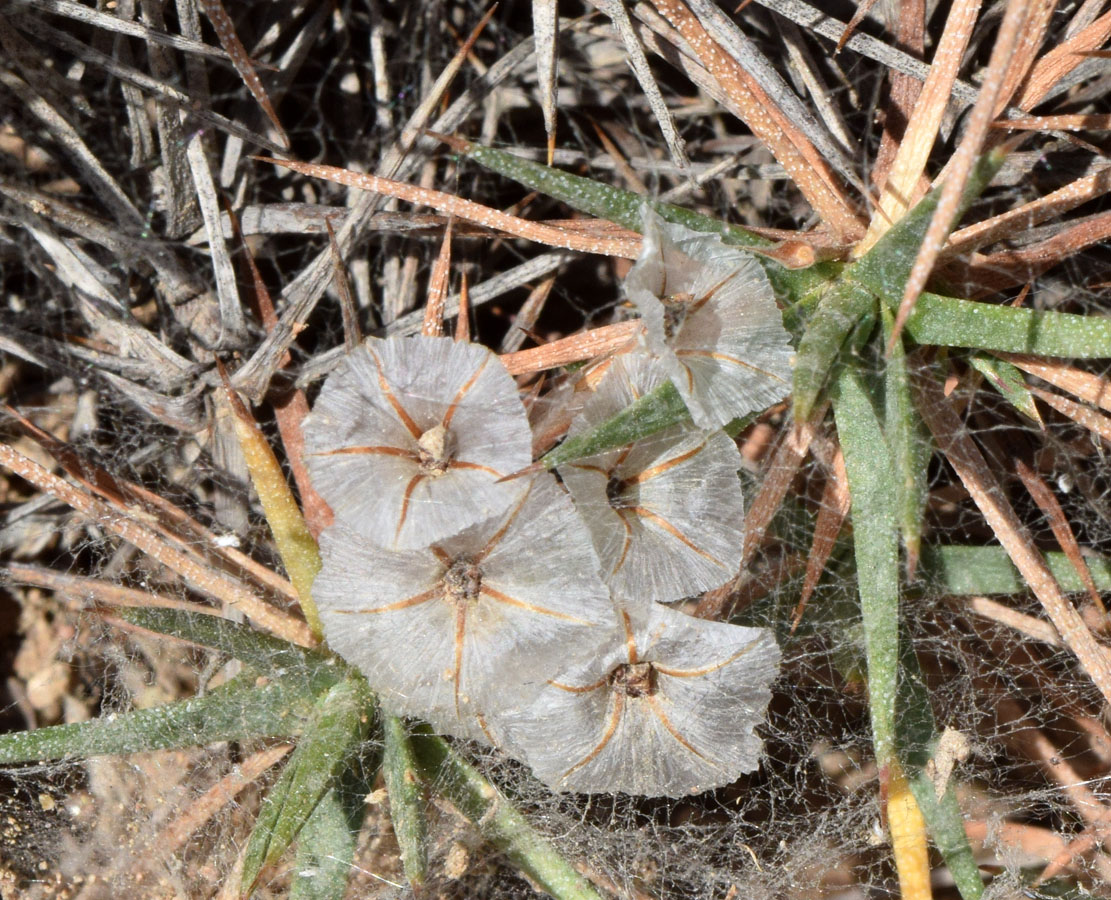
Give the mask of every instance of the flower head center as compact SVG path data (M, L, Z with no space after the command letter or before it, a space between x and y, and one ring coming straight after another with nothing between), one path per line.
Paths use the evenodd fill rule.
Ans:
M611 507L616 508L624 505L623 498L624 493L627 486L625 481L615 474L610 476L607 482L605 491L607 500Z
M654 695L657 690L656 671L650 662L619 665L611 671L608 677L609 685L616 691L626 696L635 698Z
M442 583L446 597L454 602L463 602L472 603L477 601L480 593L482 578L482 574L478 565L470 557L460 557L453 561L446 571L442 579Z
M665 338L670 340L680 331L688 314L693 296L687 293L665 296L660 298L664 308L663 323Z
M444 425L439 424L423 432L417 440L419 461L422 470L427 476L438 477L446 472L450 465L452 459L451 434Z

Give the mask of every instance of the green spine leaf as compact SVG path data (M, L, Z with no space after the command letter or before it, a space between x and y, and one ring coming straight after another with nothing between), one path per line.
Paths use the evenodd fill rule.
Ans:
M277 860L295 838L365 738L374 718L373 697L363 678L353 675L335 685L317 701L312 721L288 761L281 775L266 797L248 844L241 883L243 892L251 890L263 868Z
M898 746L899 756L909 780L911 791L926 822L931 837L940 852L964 900L979 900L984 891L983 882L964 828L964 819L957 801L956 791L950 785L939 798L935 787L926 770L927 763L937 744L936 726L927 688L915 654L908 639L901 642L898 696L899 721Z
M112 615L139 627L219 651L264 671L309 670L323 665L334 666L339 665L324 653L306 650L288 642L218 616L181 610L154 608L117 608L112 610Z
M911 399L906 355L901 338L895 344L884 371L884 431L891 448L898 494L898 517L906 559L908 579L914 576L921 550L922 520L928 497L927 473L931 450L927 432ZM885 342L889 340L894 328L894 312L881 303Z
M944 545L923 548L924 579L928 592L935 596L957 596L1028 593L1029 589L1003 547L996 545L986 546ZM1072 564L1062 551L1044 553L1045 561L1062 590L1069 593L1083 593L1086 589ZM1111 591L1111 560L1105 557L1086 556L1085 561L1099 591Z
M1010 362L995 357L982 354L973 354L969 360L970 364L985 377L987 383L1006 399L1021 413L1041 425L1041 418L1032 395L1020 370Z
M354 859L358 838L367 809L367 795L371 790L380 759L375 747L373 752L361 755L347 762L332 787L327 790L305 823L298 836L290 894L291 900L341 900L346 895L347 885L355 868Z
M876 298L869 292L849 282L839 280L831 286L808 321L799 345L793 377L794 415L796 421L806 421L811 413L847 338L862 320L876 309Z
M965 831L963 814L958 804L955 791L949 789L938 801L932 781L920 770L909 781L911 790L927 823L931 838L941 854L964 900L976 900L983 895L983 885L975 859Z
M549 469L635 442L671 426L690 421L688 412L679 393L671 382L667 382L640 398L618 414L587 432L565 441L542 458L541 463ZM734 438L762 413L755 412L731 421L722 428L725 433Z
M1075 358L1101 358L1111 356L1111 321L1108 317L1077 315L988 304L923 292L907 321L907 332L921 345L948 346ZM894 310L900 305L905 285L940 196L940 187L929 193L866 254L846 269L843 277L857 283L881 297ZM963 210L986 188L1006 157L998 150L985 154L974 167L961 200Z
M995 305L923 293L907 321L907 331L918 344L974 348L982 350L1077 358L1111 358L1111 318L1093 315L1081 315Z
M561 201L581 212L607 219L639 233L642 227L642 210L647 203L664 219L698 231L720 233L732 244L760 248L773 247L773 242L740 228L668 203L650 200L639 194L533 162L502 150L470 143L464 155L486 168Z
M469 143L464 155L488 169L561 201L581 212L607 219L639 233L643 228L642 212L646 202L665 220L698 231L720 234L726 244L756 249L773 247L775 243L741 228L669 203L647 200L644 196L530 161L501 150ZM798 302L819 291L840 269L840 264L822 263L803 269L787 269L773 259L757 254L778 296L788 303Z
M632 443L665 428L689 420L689 413L675 386L669 381L643 396L615 416L585 433L565 441L542 458L541 463L548 469Z
M433 783L435 790L451 802L457 810L478 827L484 837L505 853L508 858L543 889L559 900L601 900L600 896L583 876L544 838L530 826L524 816L472 767L459 757L445 741L425 731L412 737L414 751L428 780Z
M291 900L344 900L351 871L358 833L358 824L353 829L349 814L337 787L331 787L324 794L309 815L299 833L290 893Z
M257 686L254 677L241 677L205 695L157 707L112 715L89 721L0 736L0 764L130 753L203 745L221 741L266 737L288 737L301 732L311 714L313 698L310 684L302 678L276 679Z
M834 412L849 482L854 546L867 658L869 704L877 762L884 767L894 759L895 744L898 647L899 586L896 501L897 491L890 452L870 397L854 371L846 367L837 378L833 399Z
M406 728L400 717L385 714L383 721L384 752L383 757L383 772L389 798L391 822L400 848L402 864L407 878L416 891L427 876L427 832L425 788Z
M940 199L942 188L938 186L931 191L883 235L869 251L846 270L845 277L858 283L884 299L896 310L901 302L906 284ZM971 171L962 194L958 218L986 188L1005 160L1005 153L995 150L981 156Z

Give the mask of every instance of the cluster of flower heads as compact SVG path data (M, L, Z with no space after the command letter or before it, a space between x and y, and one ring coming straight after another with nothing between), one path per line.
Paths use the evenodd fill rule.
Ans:
M516 384L489 349L436 336L368 340L328 379L306 424L306 457L315 486L337 515L320 542L324 566L312 588L330 646L362 671L388 710L424 719L447 734L492 743L526 764L555 790L676 796L729 783L758 764L761 743L753 731L763 717L780 654L770 631L696 619L663 605L724 584L740 567L743 512L738 449L719 426L784 397L789 383L791 349L770 287L757 262L713 236L689 231L646 214L644 251L625 282L645 326L639 349L615 358L570 428L571 436L592 429L670 378L688 406L694 425L676 425L641 441L559 467L560 480L547 471L509 479L531 465L531 427Z

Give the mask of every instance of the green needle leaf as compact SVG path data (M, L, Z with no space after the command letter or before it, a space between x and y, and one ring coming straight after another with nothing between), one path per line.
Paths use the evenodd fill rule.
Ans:
M112 609L111 615L144 629L177 638L184 641L217 650L263 671L308 671L324 666L334 669L343 665L323 652L304 649L283 640L217 616L180 610L136 607Z
M842 347L855 327L876 309L877 302L873 294L850 282L842 280L834 283L822 298L807 324L799 345L793 377L794 399L794 417L796 421L807 421Z
M940 852L964 900L976 900L983 895L983 883L965 831L963 814L958 804L955 791L948 789L939 801L932 783L923 771L918 771L909 780L911 790L927 823L932 840Z
M901 642L898 702L899 720L898 750L911 790L926 822L932 839L940 852L964 900L978 900L984 893L983 882L964 828L964 818L957 801L956 791L950 785L939 798L934 784L926 770L926 764L937 748L938 736L928 692L918 662L909 641Z
M1111 318L1093 315L1079 315L982 303L927 293L923 293L907 321L907 330L917 343L925 345L968 347L977 349L1074 358L1111 358Z
M204 745L221 741L266 737L288 737L300 733L311 715L313 698L310 684L302 677L275 679L257 686L255 676L242 676L203 696L157 707L112 715L89 721L0 736L0 764L88 757Z
M290 894L291 900L343 900L347 891L360 824L358 820L352 821L351 810L344 803L339 789L332 787L326 791L305 821L298 837ZM366 809L360 801L360 814Z
M390 815L401 853L401 858L406 877L416 891L427 877L427 833L425 788L405 725L399 717L386 714L383 718L384 751L383 760L383 772L389 797Z
M1005 398L1021 413L1041 425L1042 421L1032 395L1020 370L1011 363L993 356L981 354L973 354L969 360L970 364L985 377L988 384Z
M540 462L548 469L632 443L665 428L689 420L689 414L681 397L672 383L669 381L637 400L617 415L587 432L565 441L542 458Z
M542 458L539 463L550 469L640 440L668 427L685 422L690 423L689 413L673 382L669 381L640 398L618 414L587 432L565 441ZM761 412L754 412L727 423L722 429L733 438L759 416Z
M317 701L312 721L275 784L266 797L249 841L241 883L244 893L252 890L263 868L277 860L297 836L317 806L355 754L369 731L373 718L373 697L363 678L354 675L335 685Z
M558 900L602 900L591 885L552 845L530 826L524 816L472 767L460 758L445 741L425 731L413 736L413 749L427 779L434 784L435 790L452 803L460 813L476 825L484 837L498 848L532 880Z
M367 796L372 789L379 762L379 755L376 747L373 752L349 759L333 784L324 794L306 821L298 836L290 893L291 900L343 900L355 866L354 857L367 806Z
M896 310L899 306L909 276L941 196L941 187L936 187L883 235L869 251L846 270L845 277L856 282L881 297ZM1005 155L997 150L983 155L972 169L961 198L961 215L986 188L1005 160Z
M601 182L533 162L505 151L467 142L464 155L488 169L567 204L578 211L606 219L639 233L642 226L642 211L647 201L667 221L683 225L697 231L720 233L732 244L757 248L771 248L774 242L740 228L668 203L647 200L643 195L617 188Z
M1029 589L1003 547L998 545L986 546L947 545L928 547L923 550L924 580L931 596L959 596L1028 593ZM1062 590L1068 593L1084 593L1086 589L1072 564L1062 551L1043 553L1045 561ZM1100 592L1111 591L1111 560L1106 557L1085 556L1085 561Z
M921 294L907 323L907 332L921 345L952 346L1040 355L1091 358L1111 356L1111 318L1000 306L926 293ZM881 238L871 250L847 269L844 276L876 294L893 309L897 309L921 242L940 197L940 189L933 190ZM1001 151L984 154L972 171L962 199L964 209L987 187L1005 158Z
M894 759L895 749L899 580L898 563L897 488L891 455L872 402L855 371L847 367L837 377L833 399L834 413L849 482L854 545L867 660L869 704L877 762L883 768Z
M911 399L906 353L901 339L895 343L884 371L884 431L891 448L898 494L898 519L906 556L906 568L908 580L914 579L921 548L922 520L928 497L927 473L931 450L928 434ZM886 345L889 341L894 325L894 312L881 303L881 310Z
M563 202L579 211L606 219L639 233L643 226L643 209L647 202L664 220L698 231L720 234L726 244L755 249L775 247L775 243L744 229L672 204L648 200L641 195L527 160L504 151L467 142L453 140L466 156L488 169ZM785 303L792 304L808 297L824 287L840 268L840 264L822 263L803 269L787 269L774 259L756 254L778 295Z

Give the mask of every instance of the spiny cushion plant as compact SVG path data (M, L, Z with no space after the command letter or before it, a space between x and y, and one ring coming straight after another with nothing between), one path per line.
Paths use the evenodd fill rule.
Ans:
M198 894L342 897L380 864L364 855L389 815L395 877L443 894L465 870L471 895L510 896L537 888L560 898L814 895L835 883L926 898L941 863L962 898L1015 894L1036 880L1056 891L1111 884L1102 844L1111 682L1101 595L1111 589L1106 467L1111 324L1099 280L1057 265L1108 236L1097 108L1111 17L1093 5L952 3L927 24L923 4L900 3L885 41L796 1L723 9L707 0L596 1L601 17L558 21L555 2L533 3L536 30L448 104L452 79L493 47L476 27L435 82L426 70L392 93L378 10L360 42L346 32L359 13L257 7L272 25L249 54L219 0L199 2L258 117L213 99L197 61L210 55L192 2L181 0L172 36L158 4L144 4L142 24L69 3L4 9L0 86L17 100L21 173L1 181L4 238L16 251L0 351L41 372L59 366L80 386L91 372L103 403L135 405L145 417L115 415L114 455L55 438L24 404L0 453L23 515L39 515L48 493L82 517L83 541L34 535L64 561L53 567L7 562L11 582L87 598L107 664L158 654L142 644L153 633L205 655L185 666L197 694L146 708L102 697L103 716L3 735L0 759L17 785L54 775L43 763L202 746L229 762L225 772L200 758L186 811L131 845L72 857L149 884L163 845L189 862L164 868ZM363 132L339 168L291 158L335 159L336 140L308 124L288 137L263 82L280 92L325 28L342 47L371 46L375 102L329 129L398 128L370 175ZM637 143L616 121L603 122L608 171L590 174L561 146L586 120L575 107L558 116L556 79L607 64L599 48L624 50L614 84L640 84L635 133L657 124L670 162L623 159ZM554 252L515 264L510 283L535 286L497 354L494 253L475 263L488 282L449 296L455 249L477 233L517 254L532 240ZM411 310L417 266L388 251L371 260L389 290L378 299L355 247L372 228L444 231L422 310ZM490 93L532 68L554 166L494 123L521 95ZM289 217L321 240L274 241L284 294L277 312L250 253L237 280L230 250ZM157 174L99 161L112 139L87 128L89 93L99 110L122 101L135 156ZM764 203L739 196L727 159L708 166L706 146L742 147L745 173L793 183ZM629 261L592 269L585 299L546 280L573 255ZM501 211L516 184L580 218L543 221ZM822 89L849 57L880 62L867 91ZM646 53L677 67L704 93L666 100ZM105 27L141 48L157 78L99 49ZM167 448L206 442L214 479L202 481ZM528 880L487 881L479 837ZM252 532L236 475L251 478L270 536ZM374 211L383 195L433 209L438 217ZM69 180L39 183L39 143ZM573 96L619 98L594 71ZM363 62L344 56L354 85L341 104L361 102ZM220 139L229 206L219 206L213 141ZM675 115L710 105L714 114L687 124L689 154ZM419 83L421 98L403 128L392 116ZM57 29L58 20L96 30L87 42ZM150 486L188 494L193 516ZM341 312L317 304L334 277ZM567 327L576 302L598 327ZM335 195L351 188L321 219L313 201ZM741 136L719 128L726 112L745 125ZM885 123L876 127L866 97L879 96ZM241 802L212 826L229 793ZM243 141L272 155L245 160ZM323 380L312 411L303 389ZM174 53L198 54L175 73ZM282 70L257 72L256 53ZM35 64L37 45L59 58Z

